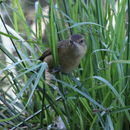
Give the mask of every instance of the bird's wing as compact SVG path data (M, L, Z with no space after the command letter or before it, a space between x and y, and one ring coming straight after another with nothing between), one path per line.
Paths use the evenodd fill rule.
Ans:
M49 47L48 49L43 52L43 53L39 58L39 60L43 61L45 57L49 56L50 54L51 56L51 49Z
M45 57L46 57L52 54L51 51L51 49L49 47L48 49L43 52L43 53L39 58L39 60L43 61ZM63 48L61 47L65 45L63 44L67 44L65 43L69 41L66 40L62 40L64 41L60 41L57 46L59 52L59 48Z

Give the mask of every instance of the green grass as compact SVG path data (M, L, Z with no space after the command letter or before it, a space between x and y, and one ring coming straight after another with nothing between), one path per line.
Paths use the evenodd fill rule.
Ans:
M0 128L24 128L25 125L29 129L33 128L35 129L42 128L44 129L55 121L57 116L61 117L67 129L73 130L77 129L86 130L84 129L97 130L105 129L114 130L120 130L129 129L130 117L129 111L130 109L130 97L129 95L130 87L130 21L129 14L130 16L130 4L129 0L114 1L116 0L93 0L89 1L83 0L64 0L56 1L57 6L54 5L53 1L48 1L49 5L49 16L43 16L41 7L39 3L35 14L36 34L32 31L27 22L24 12L24 5L18 1L20 0L14 0L12 3L12 7L10 7L4 2L0 3L0 6L3 11L7 10L8 16L10 20L10 27L4 22L2 16L0 19L2 22L2 26L6 28L7 34L0 29L0 35L3 36L9 37L14 47L19 58L19 61L13 56L1 42L0 45L0 53L4 54L12 60L12 64L7 67L1 59L0 66L0 82L7 81L9 82L9 88L12 88L16 96L16 99L1 89L0 96L0 100L2 103L0 106ZM57 76L55 85L59 88L55 89L45 83L44 74L47 64L37 60L41 53L45 50L46 46L50 47L52 51L55 65L58 65L57 48L56 50L57 42L58 41L66 39L71 35L76 33L83 34L85 37L88 50L79 67L73 71L72 75L63 75ZM47 46L45 41L42 42L41 23L46 18L48 18L49 22L46 26L46 36L49 44ZM13 74L12 67L16 67L17 74ZM115 2L118 7L117 11L115 7ZM31 38L33 33L36 38ZM26 37L21 36L24 33ZM115 25L113 22L115 19Z

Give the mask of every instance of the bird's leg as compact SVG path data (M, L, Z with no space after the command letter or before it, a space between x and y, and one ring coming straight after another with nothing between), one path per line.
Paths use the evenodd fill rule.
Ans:
M57 73L59 73L61 71L61 67L59 65L58 67L54 67L51 72L52 74Z
M45 79L47 84L52 85L52 84L56 78L55 75L56 73L60 72L61 68L60 70L60 67L56 67L54 68L50 68L45 71Z

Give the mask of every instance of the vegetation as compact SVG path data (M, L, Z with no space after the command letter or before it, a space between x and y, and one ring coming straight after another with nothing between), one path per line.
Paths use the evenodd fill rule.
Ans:
M19 59L15 58L13 54L10 53L2 43L0 43L0 53L5 54L13 63L7 66L1 58L0 65L0 82L5 81L9 82L8 88L12 88L16 96L15 98L1 88L0 95L0 127L13 129L18 128L30 128L37 129L41 128L45 129L56 121L56 117L60 116L64 123L66 128L72 130L79 129L83 130L88 129L99 130L103 129L108 130L118 130L129 129L130 117L130 95L129 97L130 88L130 20L128 15L130 15L130 1L128 0L58 0L54 4L52 0L48 1L49 5L49 16L43 16L40 4L38 4L35 16L36 30L36 35L31 29L27 22L22 5L19 0L13 0L10 8L4 1L0 3L2 11L7 11L10 21L11 27L8 26L0 15L0 21L2 21L2 26L6 29L7 33L4 33L2 29L0 32L1 36L9 37L14 47ZM55 86L49 86L45 83L44 74L47 64L37 60L43 51L47 46L43 40L42 42L42 21L44 21L47 17L50 23L46 23L46 35L49 45L53 52L53 56L56 64L57 64L57 54L56 45L58 41L68 38L72 34L79 33L85 35L88 50L79 67L70 75L65 75L61 74L56 77ZM11 69L15 67L16 69L16 74ZM31 38L33 33L35 38ZM19 34L26 34L23 36Z

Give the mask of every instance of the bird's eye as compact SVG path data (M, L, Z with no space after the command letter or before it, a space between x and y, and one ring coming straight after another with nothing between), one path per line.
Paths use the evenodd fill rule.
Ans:
M79 43L81 44L81 42L82 44L84 40L81 40Z
M70 40L70 43L73 44L73 42L74 41Z

